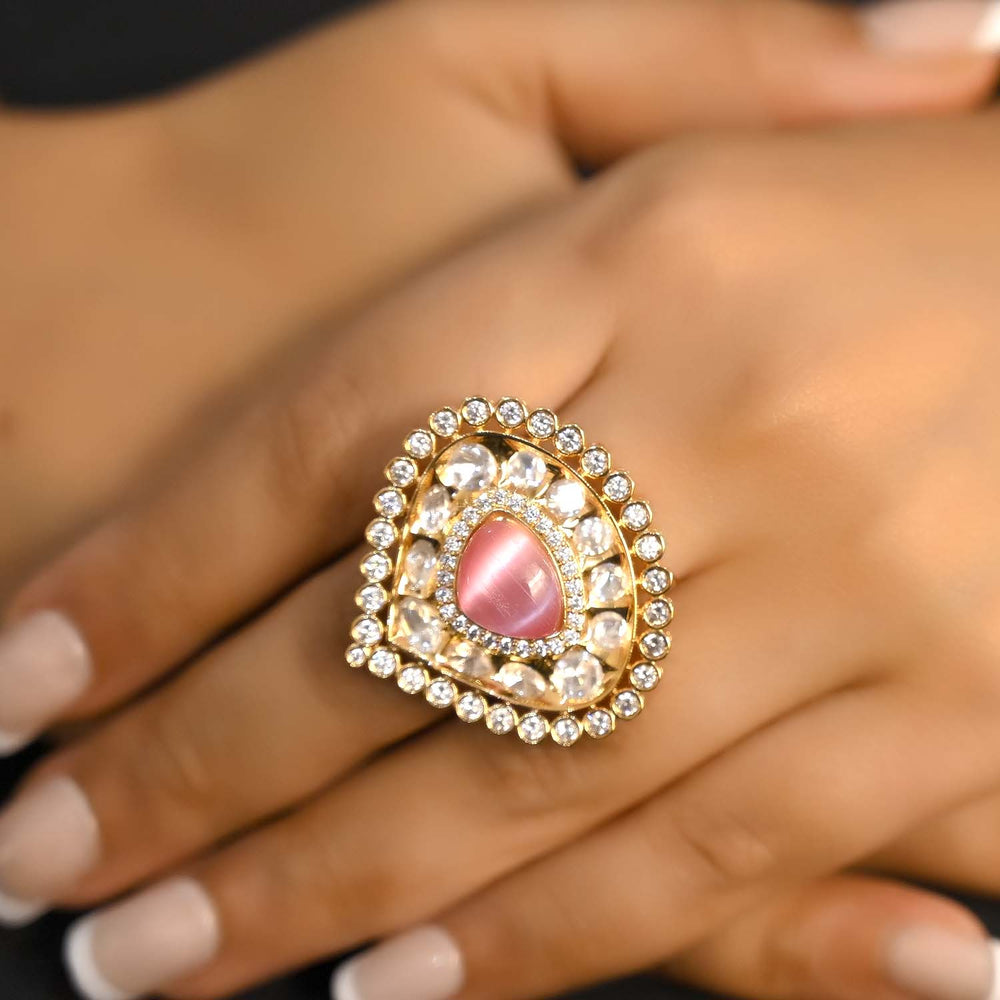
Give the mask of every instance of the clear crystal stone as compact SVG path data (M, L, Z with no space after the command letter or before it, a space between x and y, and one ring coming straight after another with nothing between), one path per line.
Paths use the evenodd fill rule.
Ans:
M602 739L611 733L614 729L614 718L610 712L605 709L594 709L586 714L584 725L589 736L595 739Z
M405 510L406 500L402 492L394 488L382 489L376 496L374 504L378 513L384 517L392 519L396 518Z
M462 639L453 639L446 649L445 656L448 667L465 676L478 679L485 679L491 676L493 672L491 658L481 647L469 641Z
M629 528L633 530L641 530L648 527L652 517L649 505L643 501L636 501L626 505L621 514L623 523Z
M588 476L595 477L605 475L610 467L610 456L606 449L600 446L592 446L585 451L581 459L581 465L584 471Z
M459 427L459 418L455 411L450 408L442 408L431 415L429 422L432 431L439 436L444 437L449 437L455 434Z
M495 676L496 682L517 697L523 699L535 699L543 697L548 690L548 684L544 676L536 670L526 664L515 662L509 662L501 667Z
M649 691L656 687L660 679L660 673L658 669L654 664L647 662L643 662L638 664L632 668L630 675L632 683L637 690L644 691Z
M550 437L555 431L557 426L557 419L551 411L546 409L536 409L529 416L527 422L527 428L534 438L542 439Z
M576 719L570 716L564 716L556 720L552 727L551 734L554 741L561 746L568 747L576 743L582 734L581 726Z
M400 582L400 589L403 593L419 597L427 597L433 591L435 571L437 564L437 554L434 544L426 539L418 538L412 542L404 558L402 578Z
M482 444L466 441L459 444L450 451L445 462L438 471L438 477L445 486L457 491L476 491L486 489L495 483L498 472L496 459L491 451Z
M640 696L634 691L627 689L617 693L612 701L612 708L616 715L624 719L629 719L635 717L642 710L642 701Z
M646 562L654 562L660 558L663 554L664 548L664 543L662 537L656 533L646 533L637 538L634 544L634 549L637 555Z
M345 657L349 665L353 668L358 668L365 665L367 659L367 655L363 646L357 645L351 645L346 651Z
M669 650L669 640L663 633L654 631L644 634L640 641L640 648L644 656L652 660L662 659Z
M453 682L445 678L437 678L428 685L425 696L427 701L436 708L445 709L452 705L457 695L457 689Z
M417 429L410 433L407 437L404 443L404 447L408 454L417 459L425 459L431 455L435 446L435 442L434 438L428 431L421 429Z
M373 552L364 557L361 563L361 571L365 578L371 582L379 582L385 579L392 572L392 561L382 552Z
M657 595L664 593L669 590L672 584L672 574L664 568L659 566L646 568L641 578L641 583L644 589L650 594Z
M355 642L365 646L372 646L382 638L383 626L379 620L370 616L365 616L357 619L352 626L351 635Z
M399 659L397 654L386 648L380 647L373 652L368 662L369 670L375 676L385 679L394 675L399 665Z
M580 517L586 506L586 489L577 479L562 478L553 482L549 487L544 498L553 516L561 521L565 521Z
M425 671L422 667L412 665L402 668L397 679L397 683L400 689L409 694L417 694L424 690L427 684L427 676Z
M589 592L591 604L602 607L612 607L618 605L626 595L626 576L624 570L617 562L608 561L599 564L590 571L589 578Z
M583 432L578 426L570 424L560 428L555 438L556 448L560 453L570 455L578 454L583 450L584 440Z
M622 502L628 499L632 495L633 485L631 480L626 474L619 472L615 472L606 479L603 489L604 495L609 499L615 502Z
M504 735L510 732L516 727L517 719L514 710L508 705L500 704L492 707L487 714L486 721L487 728L493 733L499 735Z
M503 482L516 489L533 492L541 486L545 479L547 472L546 464L540 456L524 449L513 453L504 464Z
M645 606L643 613L644 620L650 626L654 628L661 628L667 626L673 618L673 607L671 602L666 599L659 599L651 602Z
M509 398L505 398L499 402L496 412L498 421L504 426L510 428L516 427L525 420L525 407L517 400Z
M522 741L528 744L535 745L544 740L548 732L548 725L543 717L535 713L530 713L522 718L517 728L518 734Z
M489 420L492 410L490 403L485 398L479 397L473 397L466 400L462 408L462 417L472 426L479 426L485 423Z
M520 639L515 642L514 651L518 656L525 657L530 656L530 643L526 640Z
M600 691L604 676L604 672L600 662L595 656L583 649L574 648L556 661L552 674L552 683L564 701L571 703L583 703L593 700Z
M437 484L432 484L422 496L413 528L417 533L432 536L439 536L447 524L452 512L452 504L449 492L444 486Z
M486 711L486 701L482 696L473 692L467 692L460 697L456 705L456 714L463 722L474 723L482 719Z
M392 620L391 633L392 642L396 645L426 659L433 657L440 649L446 637L444 626L434 606L425 601L407 597L399 600L394 607L395 613Z
M593 557L604 555L611 549L614 536L610 525L601 516L592 516L581 521L574 530L573 538L579 551L586 556Z
M356 603L363 611L371 613L377 612L387 603L388 595L384 587L377 583L371 583L360 588L356 595Z
M591 619L589 631L589 644L605 659L612 658L621 651L630 639L630 626L624 617L613 611L605 611L599 613Z
M398 532L392 523L384 519L375 519L368 526L366 530L366 540L375 548L384 549L388 548L395 542Z
M394 486L405 488L411 485L416 478L417 470L415 463L410 458L397 458L390 463L386 470L387 477Z

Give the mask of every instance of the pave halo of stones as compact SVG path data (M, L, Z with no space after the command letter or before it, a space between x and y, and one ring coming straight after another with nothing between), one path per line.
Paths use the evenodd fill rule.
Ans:
M551 742L563 748L603 739L616 731L616 724L636 718L663 677L671 640L666 628L673 619L672 573L660 563L666 548L663 535L653 527L653 512L627 473L614 467L609 449L588 441L580 426L560 423L553 410L529 407L517 398L467 397L460 406L435 409L426 425L406 434L401 454L384 465L387 482L376 494L366 538L371 548L360 560L362 581L354 598L360 613L351 626L346 662L386 681L471 725L481 723L494 735L514 734L528 746ZM507 635L484 628L461 611L459 562L472 536L494 518L513 519L534 534L551 558L561 592L562 626L553 631Z

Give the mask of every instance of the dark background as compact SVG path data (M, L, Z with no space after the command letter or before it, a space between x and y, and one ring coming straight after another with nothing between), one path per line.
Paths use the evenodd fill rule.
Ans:
M5 102L24 105L67 105L113 100L156 92L247 56L273 42L364 2L360 0L167 0L161 3L117 0L0 0L0 94ZM68 918L58 913L17 932L0 930L0 1000L72 1000L74 996L63 976L59 949ZM317 1000L328 997L329 963L243 995L242 1000ZM704 995L672 987L654 980L637 979L608 985L586 994L574 994L573 1000L693 1000ZM0 764L0 802L32 758L28 754ZM1000 929L1000 905L972 902L973 907L995 930Z

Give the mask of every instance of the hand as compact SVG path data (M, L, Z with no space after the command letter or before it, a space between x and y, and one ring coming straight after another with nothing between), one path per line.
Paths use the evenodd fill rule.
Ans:
M849 13L783 0L734 4L715 0L470 3L389 4L317 31L254 61L164 98L97 112L0 114L0 323L5 343L0 371L0 597L60 541L224 422L225 414L299 348L319 315L342 316L396 279L509 218L565 196L577 183L571 159L605 163L651 140L693 127L763 122L794 123L854 115L953 108L977 101L995 76L995 59L962 53L902 58L866 47Z

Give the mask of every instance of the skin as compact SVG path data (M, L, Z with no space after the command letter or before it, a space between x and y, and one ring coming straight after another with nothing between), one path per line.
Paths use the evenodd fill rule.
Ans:
M496 744L450 726L429 729L426 709L330 664L342 644L357 580L354 554L334 562L154 694L47 761L38 774L71 773L87 791L100 817L105 850L99 869L59 900L90 905L188 857L222 909L227 951L177 995L216 996L289 966L430 917L450 925L472 958L470 996L487 996L497 923L528 877L534 890L609 839L665 847L672 865L649 865L656 880L691 875L687 899L667 880L656 895L656 934L594 966L524 963L521 996L652 963L687 948L750 905L782 911L790 876L804 880L853 863L949 808L990 791L999 776L961 754L955 733L974 733L989 747L997 693L991 674L996 568L988 562L996 465L989 403L992 221L985 219L996 123L972 120L881 130L681 141L629 161L567 201L568 172L545 189L551 208L510 196L509 208L535 204L537 216L383 299L318 346L302 343L308 364L254 399L196 459L44 569L15 599L11 619L41 606L66 609L86 632L98 660L98 682L71 714L81 717L116 706L318 566L349 550L367 519L366 488L344 491L341 469L350 462L374 476L402 429L468 383L555 406L615 444L672 533L673 563L684 580L684 635L662 695L627 740L572 756ZM415 872L357 866L358 850L375 851L370 825L391 790L416 842L431 835L407 774L459 760L459 790L435 805L470 834L449 875L431 887ZM571 146L599 161L650 138L648 122L621 138L617 121L585 141L568 125ZM388 360L378 379L389 405L360 422L354 376L372 349ZM664 316L671 317L663 399L637 395L633 357L663 355ZM775 776L774 760L802 761L843 779L844 816L815 830L829 786L794 765ZM443 359L424 386L409 389L389 348L404 341ZM856 767L897 733L910 782ZM326 788L319 798L216 852L213 843ZM695 722L665 747L659 733L674 704ZM295 930L277 941L248 915L264 909ZM962 528L945 550L928 526L946 516ZM647 782L621 779L631 759L653 761ZM940 444L958 427L969 452L966 464ZM509 792L498 815L481 797L498 782ZM980 65L965 68L967 97L989 79ZM418 732L417 740L358 770L368 756ZM526 371L516 357L530 348L552 367ZM650 428L642 449L627 449L636 421ZM130 817L147 814L151 835L137 840ZM150 538L170 539L155 563L148 558ZM480 347L502 337L510 348L488 358ZM945 686L938 667L946 653L956 665ZM860 734L848 747L833 736L845 726ZM866 626L844 636L843 622L864 615ZM737 712L712 712L722 690ZM732 817L712 812L717 801L733 802ZM683 969L698 979L697 951ZM887 358L899 380L885 386Z

